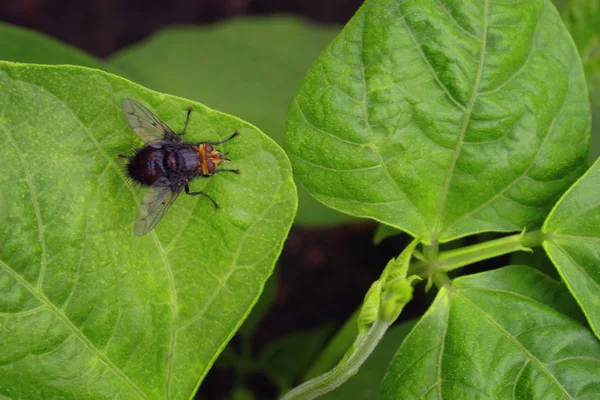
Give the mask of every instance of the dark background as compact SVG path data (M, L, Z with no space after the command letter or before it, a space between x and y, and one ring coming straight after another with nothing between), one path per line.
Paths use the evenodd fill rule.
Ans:
M54 0L5 0L0 2L0 21L36 30L101 58L107 57L119 50L146 38L154 32L169 25L191 25L208 24L234 16L249 15L289 14L299 16L315 22L345 24L362 4L360 0L176 0L169 1L149 0L104 0L100 1ZM408 240L404 235L384 241L381 246L374 246L371 241L377 224L367 221L325 229L292 228L277 266L279 276L274 303L260 324L253 339L253 353L258 354L268 343L289 333L312 328L332 322L340 326L358 307L372 282L376 280L389 259L398 255ZM202 383L197 398L218 399L226 398L237 371L229 369L221 369L218 362ZM249 376L245 383L258 398L275 398L276 387L264 376ZM425 310L427 301L413 301L403 313L403 319L420 315ZM422 290L414 293L422 298ZM235 338L231 346L237 346Z
M238 15L265 15L280 13L301 16L314 21L346 23L363 2L358 0L166 0L1 0L0 5L0 20L13 24L34 29L47 34L99 57L106 57L122 48L145 38L155 31L168 25L179 24L206 24Z

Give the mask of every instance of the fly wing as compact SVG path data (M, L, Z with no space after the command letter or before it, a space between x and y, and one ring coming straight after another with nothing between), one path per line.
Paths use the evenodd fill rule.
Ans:
M163 140L177 138L177 135L163 122L143 105L135 100L127 98L123 98L121 102L121 107L129 124L144 143L157 148Z
M182 186L168 186L168 182L164 178L160 178L148 189L143 198L138 210L134 230L136 235L140 236L144 235L154 228L170 207L181 192Z

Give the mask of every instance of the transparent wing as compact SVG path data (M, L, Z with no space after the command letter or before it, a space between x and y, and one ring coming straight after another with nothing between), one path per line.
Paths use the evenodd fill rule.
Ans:
M121 102L121 106L125 116L129 124L144 143L151 145L155 144L169 138L177 137L171 129L143 105L135 100L127 98L123 98Z
M168 182L163 178L156 181L148 190L144 196L138 210L134 230L137 236L141 236L147 233L154 228L173 203L183 188L179 186L174 188L167 186Z

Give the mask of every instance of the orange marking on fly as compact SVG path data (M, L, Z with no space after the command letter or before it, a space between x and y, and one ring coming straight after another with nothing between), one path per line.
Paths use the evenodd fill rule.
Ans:
M202 175L209 175L207 164L206 150L205 146L207 145L204 143L200 143L197 148L198 149L200 165L200 171Z

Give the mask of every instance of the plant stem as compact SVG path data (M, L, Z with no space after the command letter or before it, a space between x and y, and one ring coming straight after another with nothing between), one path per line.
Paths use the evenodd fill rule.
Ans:
M437 241L429 245L422 244L423 252L424 255L426 259L432 261L436 259L437 259L438 255L439 247Z
M433 281L435 285L438 289L440 289L445 286L451 282L451 280L448 275L444 272L439 272L432 277Z
M523 234L518 234L494 240L441 253L434 264L437 271L441 271L448 272L473 263L517 251L530 251L530 247L538 246L542 244L544 238L542 231L535 231Z
M344 359L332 370L318 377L308 381L298 386L286 394L281 400L308 400L313 399L330 391L339 386L353 376L375 348L380 341L387 330L390 324L378 317L368 330L363 335L359 335L353 345L355 351L351 352L350 356Z

